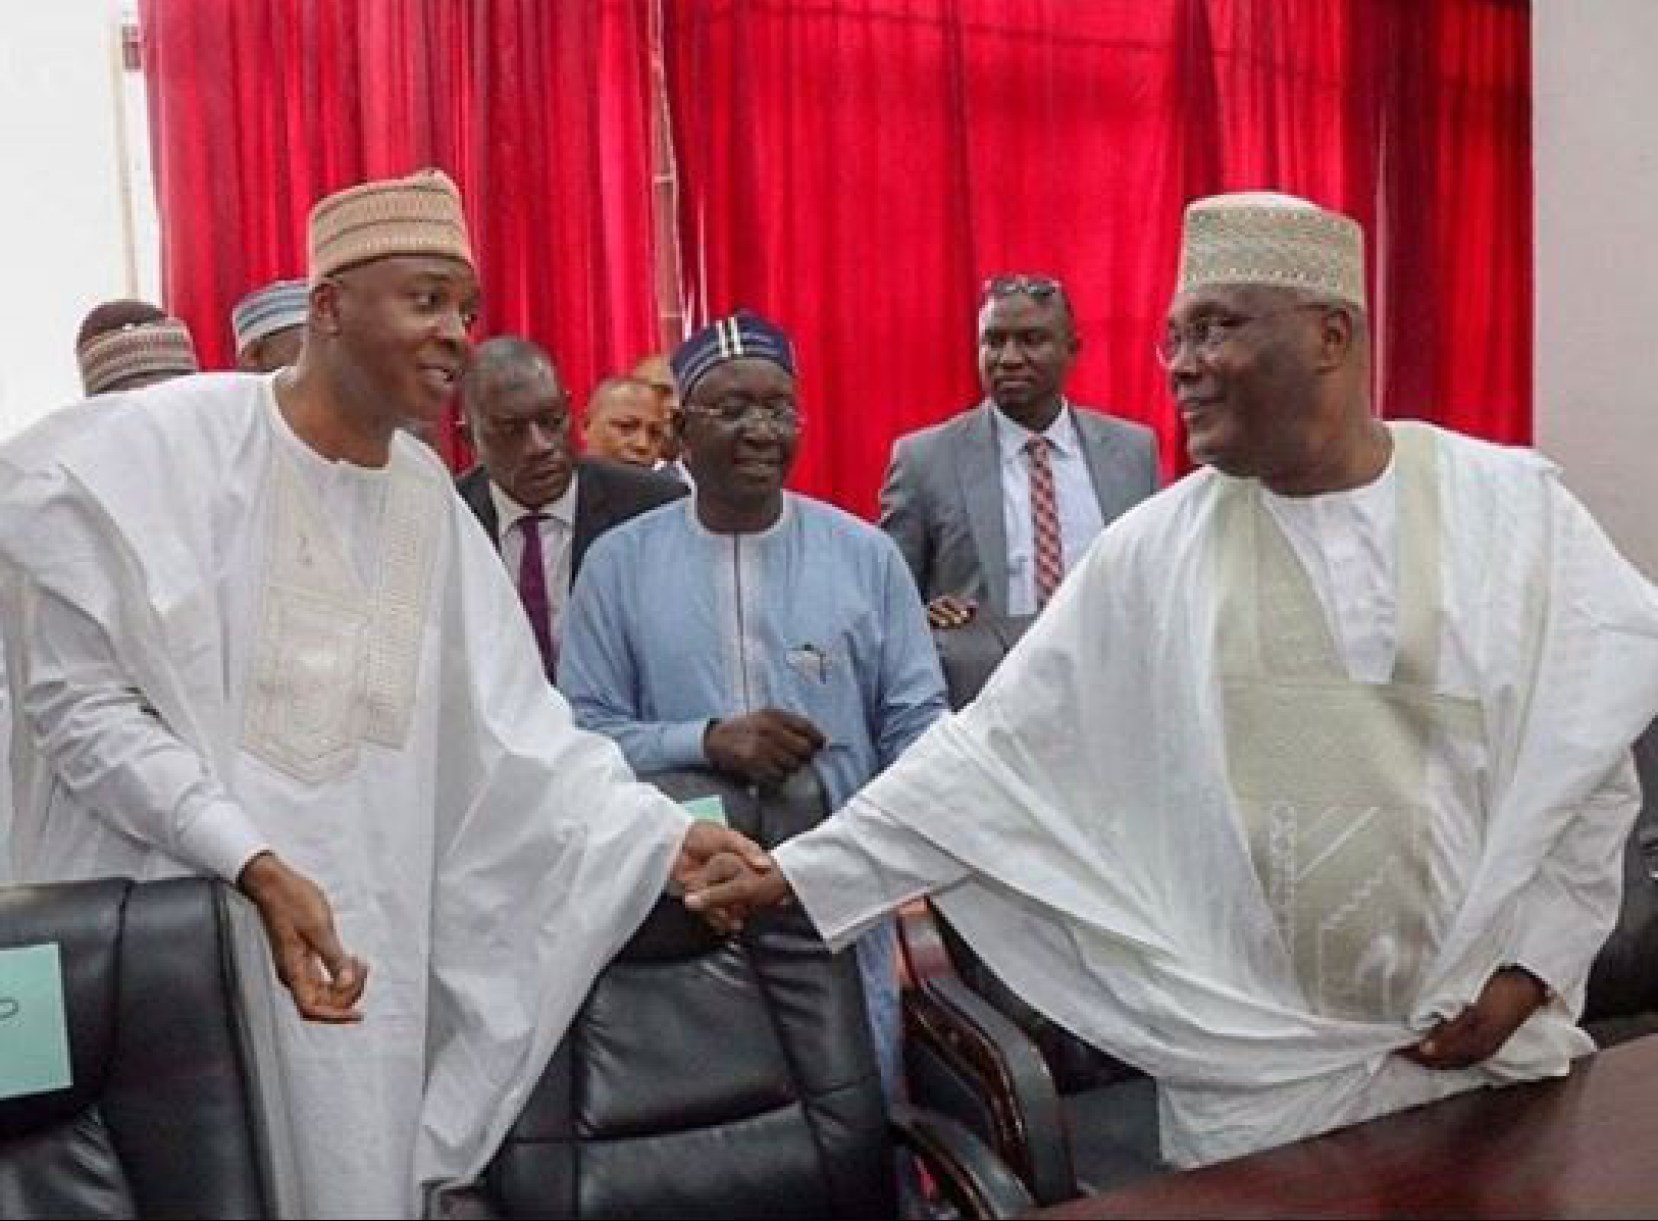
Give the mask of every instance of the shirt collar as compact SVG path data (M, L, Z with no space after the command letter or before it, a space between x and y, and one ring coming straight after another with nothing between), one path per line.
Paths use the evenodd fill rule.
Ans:
M1012 419L992 404L991 409L1000 453L1003 461L1023 460L1024 448L1029 439L1037 434ZM1056 456L1078 455L1081 449L1069 401L1062 397L1060 410L1042 435L1049 441Z
M573 522L579 479L579 471L573 473L569 486L561 496L538 510L531 510L519 504L491 479L489 483L489 491L497 516L498 536L504 538L519 521L533 512L557 521L568 530L573 530Z

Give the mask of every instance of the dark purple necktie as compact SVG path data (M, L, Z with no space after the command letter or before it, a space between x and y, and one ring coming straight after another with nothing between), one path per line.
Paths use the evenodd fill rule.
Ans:
M551 637L549 603L542 548L540 524L545 514L529 514L518 520L523 546L518 575L518 588L523 605L530 622L543 662L544 673L551 677L556 660L556 650Z

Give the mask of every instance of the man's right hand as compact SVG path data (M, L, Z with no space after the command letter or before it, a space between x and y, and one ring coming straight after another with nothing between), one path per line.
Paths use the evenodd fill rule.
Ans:
M826 738L809 719L779 709L765 708L757 712L712 723L704 736L704 751L710 763L719 770L753 781L777 784L804 765L825 745Z
M360 1021L363 1013L356 1007L366 985L367 965L345 951L338 938L328 900L315 884L280 861L271 851L256 854L242 869L236 885L257 907L267 935L276 973L291 995L299 1014L307 1020L329 1023L352 1023Z
M756 911L779 906L792 900L793 894L787 879L768 857L758 868L754 859L731 852L720 852L711 857L698 876L690 879L683 902L688 909L701 915L722 932L740 928L745 918Z
M949 629L963 627L972 620L978 608L976 602L951 595L941 595L927 604L926 611L929 626L936 629Z

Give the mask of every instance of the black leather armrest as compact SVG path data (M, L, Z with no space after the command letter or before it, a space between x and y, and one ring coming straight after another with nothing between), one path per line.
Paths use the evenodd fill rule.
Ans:
M940 1095L964 1090L973 1096L978 1114L988 1116L990 1130L982 1133L990 1145L1024 1182L1038 1201L1049 1203L1076 1195L1076 1180L1061 1102L1050 1072L1037 1047L1013 1021L952 976L935 976L904 995L906 1031L917 1066L910 1074L918 1102L945 1107L960 1120L969 1117L945 1097L929 1097L929 1085L938 1085Z
M964 1218L1012 1218L1025 1215L1035 1207L1032 1197L1011 1170L965 1126L942 1114L896 1102L890 1109L890 1123L897 1142L914 1152L937 1180L941 1190Z

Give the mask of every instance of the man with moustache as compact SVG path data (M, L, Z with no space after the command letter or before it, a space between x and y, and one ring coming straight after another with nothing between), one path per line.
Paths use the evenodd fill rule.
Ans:
M589 547L602 532L640 513L686 495L687 489L672 477L596 458L576 459L572 451L570 401L549 354L528 339L503 335L479 345L474 363L461 380L463 424L479 464L458 480L457 488L499 550L517 586L549 679L555 672L564 604Z
M474 1177L514 1118L590 984L677 874L682 879L716 847L748 844L729 830L696 823L652 787L636 783L612 743L577 729L541 670L513 590L435 456L400 427L440 418L469 359L479 287L458 191L441 172L355 186L320 201L311 212L309 317L298 363L274 375L208 374L100 397L55 413L0 450L0 592L15 711L29 736L13 851L23 881L203 874L234 882L258 910L239 967L256 996L247 1014L262 1062L281 1216L415 1217L427 1188Z
M875 528L829 505L783 490L805 422L797 396L794 349L778 326L746 310L693 334L673 356L674 372L683 396L681 442L696 488L694 500L656 510L612 531L595 546L570 601L559 680L579 723L614 738L638 772L704 765L756 784L778 785L799 768L814 767L835 807L896 758L945 710L944 685L912 578L893 544ZM899 1077L896 943L890 925L880 925L859 940L858 955L885 1081L890 1091Z
M1352 219L1289 196L1251 192L1195 201L1186 211L1179 282L1159 349L1200 470L1111 525L970 708L942 724L824 825L778 849L768 873L716 859L709 876L735 878L687 901L733 914L795 894L830 943L842 943L900 904L927 893L1003 981L1052 1020L1157 1079L1163 1155L1178 1167L1217 1161L1477 1087L1561 1075L1594 1045L1577 1024L1590 965L1618 915L1624 848L1640 799L1629 747L1658 711L1658 592L1621 557L1541 455L1373 414L1362 230Z

